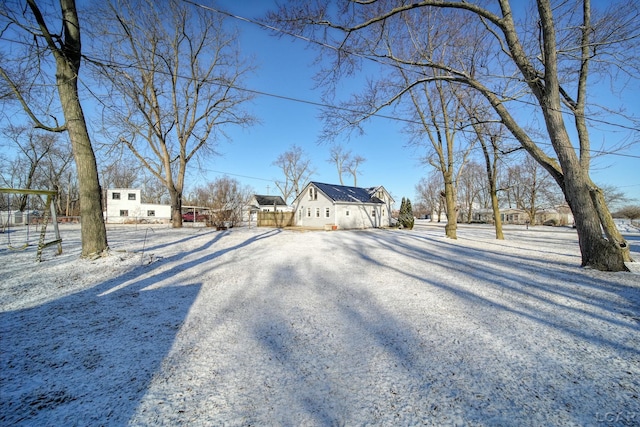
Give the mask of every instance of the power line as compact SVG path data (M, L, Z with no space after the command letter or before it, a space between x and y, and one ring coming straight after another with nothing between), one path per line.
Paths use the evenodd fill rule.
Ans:
M238 86L229 86L236 90L254 94L318 107L326 109L338 110L378 118L411 124L422 124L417 121L400 117L377 113L371 114L356 109L314 101ZM184 2L203 9L217 13L273 31L277 32L334 50L341 50L334 46L263 23L256 20L236 15L226 11L197 3L190 0L183 0ZM83 55L87 60L96 64L107 65L123 68L131 68L145 71L149 70L136 64L124 64L113 61L108 61L92 58L87 55ZM611 155L639 159L640 155L635 155L610 151L589 149L589 152L595 155ZM390 64L371 57L341 49L345 53L384 65L401 68L396 64ZM599 119L587 118L587 120L634 131L640 131L640 129ZM536 107L539 105L529 101L519 99L513 101ZM84 82L83 85L98 101L102 103L100 99ZM537 145L548 146L553 146L548 142L534 141ZM195 80L191 77L178 74L177 77L188 80ZM519 143L514 137L506 137L506 139ZM458 129L461 133L472 132L464 129ZM153 70L162 74L170 74L161 70ZM208 81L215 85L220 83Z
M403 69L420 75L425 75L415 70L408 70L404 69L401 65L384 61L378 58L350 51L343 48L334 46L327 43L298 34L249 18L238 15L216 8L210 6L206 6L191 0L184 0L182 1L203 9L217 13L266 29L290 36L304 41L313 44L336 51L342 52L348 55L354 56L383 65ZM590 117L585 117L586 120L637 132L640 131L639 128L609 121ZM395 120L413 122L410 120L395 117L375 114L372 116L391 119ZM520 99L514 99L513 101L536 107L540 106L533 102ZM357 110L350 110L345 108L333 106L328 106L330 108L346 109L347 111L358 112ZM293 101L302 102L293 98L285 97L281 99L288 99ZM312 103L326 108L327 106L319 103ZM279 96L266 93L260 93L269 96Z
M206 168L207 167L201 167L200 169L204 171L209 172L225 175L240 177L242 178L249 179L264 181L269 182L280 182L280 181L273 179L269 179L239 174L215 170Z
M351 113L362 114L367 114L366 112L342 106L288 96L255 89L248 88L236 85L229 86L236 90L251 93L256 95L274 98L323 108L343 111ZM421 125L422 123L415 120L376 113L369 116L372 118L380 118L410 124L416 124ZM635 155L609 151L589 149L588 151L594 155L610 155L640 159L640 155ZM122 68L129 68L144 71L151 71L136 64L135 65L119 63L114 61L104 61L103 59L102 64ZM550 147L554 145L549 142L534 141L537 145ZM476 131L459 128L455 130L457 131L474 135ZM519 141L512 136L506 136L502 138L520 144ZM177 77L188 80L192 80L194 78L175 73L175 77ZM170 73L160 70L154 70L155 73L166 74ZM87 56L86 58L91 61L99 62ZM211 84L220 84L217 82L206 81ZM492 136L486 132L485 136ZM444 122L439 122L440 125L444 125ZM98 97L94 94L97 99Z

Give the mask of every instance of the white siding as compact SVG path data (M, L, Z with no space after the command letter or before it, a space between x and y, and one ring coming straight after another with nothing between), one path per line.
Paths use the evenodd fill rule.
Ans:
M107 192L105 221L109 223L120 223L137 221L162 222L170 221L171 209L170 205L151 204L141 203L141 189L109 189ZM118 194L119 198L114 199L114 193ZM153 215L148 214L153 213Z
M326 225L330 225L335 224L335 215L333 203L320 192L317 193L317 198L310 200L306 194L299 198L299 203L296 209L296 224L300 226L318 228L322 228ZM325 211L328 207L330 214L328 219L325 215ZM307 216L307 213L310 208L311 216ZM315 216L317 211L319 212L319 216Z
M311 184L294 200L295 212L295 224L304 227L323 228L329 225L337 225L339 229L360 229L376 227L388 227L391 223L390 213L392 200L389 194L381 187L378 196L386 203L382 204L347 202L334 202ZM325 211L329 207L330 216L326 216ZM316 215L317 209L321 215Z

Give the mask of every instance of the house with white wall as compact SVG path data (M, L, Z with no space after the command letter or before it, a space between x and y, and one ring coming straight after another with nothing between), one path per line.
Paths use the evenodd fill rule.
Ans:
M261 195L255 194L252 198L249 204L252 209L263 212L272 212L279 211L283 212L287 211L291 211L291 209L285 202L281 196Z
M141 189L118 188L107 190L107 196L105 202L106 206L105 213L105 222L110 223L135 223L139 222L160 223L170 222L171 218L171 205L141 203Z
M254 194L251 198L248 205L243 211L243 221L251 223L257 223L258 212L290 212L292 209L284 200L281 196L271 195L262 195Z
M382 186L366 188L353 187L315 182L310 182L298 195L293 203L295 214L295 225L300 226L317 228L360 229L386 227L391 225L391 213L394 200L388 192Z

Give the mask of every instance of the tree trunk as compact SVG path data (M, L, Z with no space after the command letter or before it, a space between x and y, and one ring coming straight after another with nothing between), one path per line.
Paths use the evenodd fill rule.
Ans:
M623 271L628 270L623 262L631 260L628 246L617 230L602 195L595 190L587 171L578 166L578 160L567 135L562 133L564 128L559 129L555 127L560 119L556 118L556 113L547 114L547 122L551 135L557 135L555 147L561 165L564 172L563 180L559 182L573 215L578 236L582 259L581 265L591 267L605 271ZM608 239L603 236L603 229L607 235Z
M95 254L99 254L108 249L106 230L102 213L101 192L95 155L91 143L81 105L78 97L76 73L63 58L59 58L57 66L57 79L59 95L61 101L76 164L78 179L80 202L82 255L86 257Z
M455 189L450 177L445 177L445 197L446 207L447 223L445 226L445 233L446 237L453 239L457 239L457 213L456 204Z
M623 271L627 269L624 264L625 258L621 256L623 248L627 252L627 260L629 260L629 249L623 239L624 248L612 240L608 240L603 237L601 222L597 209L590 195L590 191L586 188L588 184L587 180L577 178L565 180L567 201L573 213L582 256L582 266L587 266L606 271Z
M558 78L556 37L551 5L550 1L538 1L541 31L543 35L544 81L543 86L532 79L529 84L542 109L547 130L562 170L562 174L557 173L533 153L534 157L550 172L561 188L574 216L582 257L582 265L605 271L623 271L627 269L623 262L630 261L629 249L626 243L613 224L611 215L603 200L591 191L594 187L589 175L588 134L582 120L577 121L581 149L582 161L578 157L566 129L561 111L560 91ZM583 67L580 73L581 85L586 81L586 71L589 60L588 50L582 50ZM589 3L585 3L585 26L590 27ZM576 104L576 116L584 114L584 105ZM528 69L520 67L526 77L533 77ZM609 240L603 237L603 228L607 233ZM520 62L519 66L524 65L526 60ZM586 28L587 34L591 30Z
M74 0L61 0L61 5L63 16L63 23L65 30L65 43L59 52L50 45L56 60L56 83L69 137L72 147L78 175L81 224L82 257L87 257L91 255L103 253L108 247L101 201L101 192L95 155L91 143L78 93L77 82L80 65L80 32L76 8Z
M182 228L183 225L181 209L182 209L182 193L176 190L174 186L168 186L171 203L171 219L173 228Z
M495 229L496 239L500 240L504 240L504 236L502 226L502 222L500 214L499 203L495 186L495 182L490 182L490 192L491 202L494 220L494 225Z

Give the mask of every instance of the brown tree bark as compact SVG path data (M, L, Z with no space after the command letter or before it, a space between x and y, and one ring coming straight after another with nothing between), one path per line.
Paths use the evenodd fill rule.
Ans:
M81 219L82 256L87 257L102 253L108 249L106 230L103 217L101 201L101 192L95 155L87 129L86 123L78 92L78 77L81 61L81 45L79 20L74 0L59 0L62 12L63 41L59 48L49 31L35 0L27 1L47 42L48 48L56 60L56 81L59 98L61 103L69 138L71 142L78 175Z

